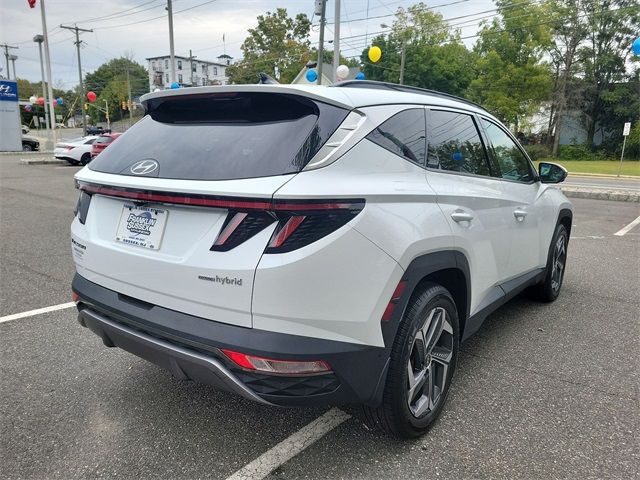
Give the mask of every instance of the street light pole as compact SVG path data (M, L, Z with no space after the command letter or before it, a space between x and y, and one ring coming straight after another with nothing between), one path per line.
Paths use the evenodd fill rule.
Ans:
M403 86L404 80L405 58L406 54L406 38L403 37L402 43L401 56L401 63L400 67L399 84Z
M332 77L334 82L338 82L337 70L340 63L340 17L341 19L340 10L340 0L335 0L334 21L334 46L333 69L333 75Z
M324 50L324 33L326 21L326 0L319 0L322 2L321 9L320 28L319 37L318 60L318 72L317 84L322 85L323 56Z
M170 54L170 83L173 84L176 80L175 62L174 43L173 23L172 6L172 0L167 0L168 21L169 25Z
M42 89L43 97L45 101L44 107L45 113L45 122L48 122L49 115L48 112L48 106L46 90L45 78L43 58L42 48L42 44L44 40L43 35L36 35L33 39L34 42L38 43L39 51L39 56L41 72L42 85Z
M53 101L52 77L51 68L50 53L46 23L45 0L40 0L42 24L42 33L44 38L45 56L45 63L47 74L47 89L48 93L49 115L51 129L52 145L48 146L52 149L56 142L55 115Z
M13 77L17 82L17 76L15 62L18 58L17 55L10 55L9 58L11 60L13 72Z

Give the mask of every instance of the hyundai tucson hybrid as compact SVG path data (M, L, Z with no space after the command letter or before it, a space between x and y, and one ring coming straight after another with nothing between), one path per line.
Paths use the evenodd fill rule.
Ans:
M424 433L443 408L454 374L460 343L472 335L491 311L527 288L543 301L555 301L562 286L573 207L554 185L567 175L561 166L542 162L538 173L517 141L496 118L475 104L448 95L384 83L353 81L330 86L254 85L191 88L150 93L141 99L147 115L75 176L80 195L71 229L71 246L76 269L72 287L81 325L99 335L106 346L121 348L170 370L176 377L209 383L266 405L362 404L366 419L396 437L414 437Z

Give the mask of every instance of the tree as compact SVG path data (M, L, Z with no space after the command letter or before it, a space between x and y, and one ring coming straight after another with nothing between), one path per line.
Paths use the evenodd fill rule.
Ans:
M364 65L364 73L368 79L398 83L403 45L405 50L404 84L437 90L458 95L464 94L473 77L473 56L460 41L458 31L451 32L442 15L429 9L423 2L405 9L399 7L391 32L387 37L380 36L373 40L373 45L379 46L384 54L377 64L370 63L367 56L368 48L363 51L361 58Z
M257 83L259 73L263 72L275 77L282 83L290 83L308 61L313 58L313 53L310 49L309 35L311 23L305 14L299 14L294 18L288 17L286 9L278 8L274 13L270 12L257 17L258 25L254 28L248 30L249 35L242 44L243 59L226 69L231 83Z
M538 4L532 0L497 0L497 5L501 18L495 19L481 29L474 51L477 57L476 68L476 78L471 82L468 92L470 98L480 103L506 123L517 126L522 119L534 113L543 101L549 98L551 87L551 78L549 66L542 61L542 56L551 39L548 23L535 21L548 16L546 6Z
M112 120L120 119L128 113L121 109L122 102L128 100L128 94L127 71L129 76L129 80L133 98L148 92L149 88L148 73L144 67L129 58L122 57L120 58L112 59L102 65L95 71L85 76L84 85L85 92L94 91L98 96L96 103L100 108L104 108L106 100L109 107L110 116ZM103 113L94 108L90 108L89 112L94 122L105 117Z
M587 132L587 144L593 146L596 129L600 129L604 139L615 128L622 126L604 124L606 103L611 103L611 96L615 96L616 85L630 80L627 70L627 60L629 53L629 47L640 29L640 11L637 0L582 0L582 6L586 21L587 34L585 43L578 51L578 56L583 66L586 89L582 105L583 119Z

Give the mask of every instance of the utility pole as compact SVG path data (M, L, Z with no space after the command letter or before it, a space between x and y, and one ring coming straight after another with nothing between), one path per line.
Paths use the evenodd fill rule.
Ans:
M130 124L129 126L131 127L133 122L132 117L133 117L132 112L133 107L132 98L131 88L130 77L129 69L127 67L126 74L127 79L128 97L128 106L129 112Z
M104 100L105 106L105 113L107 124L107 128L110 132L111 130L110 118L109 113L109 108L107 100L106 99Z
M53 93L52 84L53 82L51 70L50 52L46 22L45 0L41 0L40 3L41 8L42 28L45 50L45 63L47 75L47 85L49 108L49 116L51 128L51 134L52 144L48 147L53 148L56 142L56 132L55 125L56 125L53 101Z
M174 43L173 23L172 8L172 0L167 0L167 5L166 9L168 12L169 34L170 46L170 84L174 83L176 80L175 62Z
M320 29L319 36L318 61L318 73L317 84L322 85L323 56L324 50L324 33L326 22L326 0L319 0L322 2L321 9Z
M9 49L18 49L19 47L6 44L0 44L0 47L4 48L4 51L6 63L6 73L7 79L11 79L9 60L10 62L10 58Z
M34 42L38 43L39 51L39 56L41 71L42 85L42 89L43 97L45 100L44 108L45 112L45 119L49 119L47 97L46 90L44 68L42 46L44 39L43 35L36 35L33 39Z
M83 136L87 136L86 119L86 114L84 106L84 93L82 72L81 63L80 47L82 42L79 38L79 32L93 32L93 29L83 29L76 26L72 27L60 25L60 28L67 29L75 32L76 38L75 44L77 48L78 67L79 79L79 86L81 102L82 116L83 132Z
M334 46L333 69L333 78L334 82L338 82L337 70L340 63L340 25L341 21L340 10L340 0L335 0L334 21Z
M10 55L9 58L10 59L12 63L13 73L13 77L17 82L17 73L16 69L15 62L18 58L17 55Z
M190 75L191 83L191 87L195 86L194 85L193 65L193 59L197 58L197 57L192 55L192 51L190 48L189 53L189 57L191 74Z
M401 63L400 67L399 84L403 86L404 80L405 61L406 53L406 45L407 41L405 36L403 36L401 52Z

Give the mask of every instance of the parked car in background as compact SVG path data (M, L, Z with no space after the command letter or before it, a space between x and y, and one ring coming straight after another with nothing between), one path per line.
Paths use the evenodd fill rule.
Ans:
M36 138L32 137L24 136L23 134L22 141L22 151L37 151L40 149L40 145L38 140Z
M85 165L91 161L91 155L92 145L98 137L96 136L88 136L62 141L56 144L54 150L54 156L55 158L68 161L71 165L76 165L80 164Z
M94 158L106 148L122 134L120 133L108 133L99 136L96 138L92 145L91 153L91 157Z
M89 125L87 127L87 135L100 135L104 133L110 133L111 131L110 129L106 129L101 126Z

